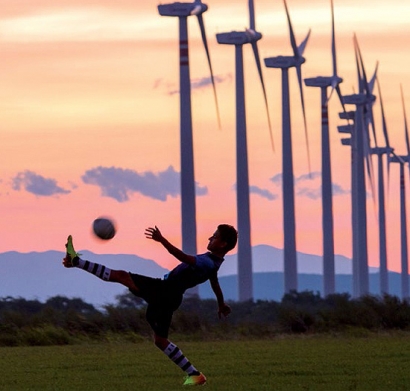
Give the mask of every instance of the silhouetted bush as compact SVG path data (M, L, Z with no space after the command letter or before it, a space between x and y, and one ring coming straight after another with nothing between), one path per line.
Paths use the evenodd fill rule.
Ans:
M346 332L353 335L382 330L410 330L410 302L389 295L377 296L364 296L358 299L353 299L347 294L334 294L322 299L318 293L293 291L283 296L282 302L264 301L229 302L233 312L227 319L219 320L217 315L218 307L215 300L203 300L193 297L186 298L179 309L174 315L171 332L194 338L219 338L264 337L282 333ZM127 292L117 297L117 302L99 309L77 298L71 299L59 296L51 298L44 303L38 301L7 297L0 300L0 346L69 344L86 338L112 340L114 335L122 336L125 340L134 341L151 336L151 330L145 319L146 305L141 299Z

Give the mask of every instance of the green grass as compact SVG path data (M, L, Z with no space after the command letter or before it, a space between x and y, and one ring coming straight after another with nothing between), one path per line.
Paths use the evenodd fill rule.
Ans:
M406 334L376 336L327 336L279 337L269 340L220 341L210 342L184 342L179 338L173 339L188 357L208 378L206 389L223 391L304 390L342 391L349 390L393 391L408 390L410 386L410 336ZM24 347L0 348L0 389L13 391L24 390L116 390L169 391L181 389L183 373L148 341L136 343L117 342L45 347Z

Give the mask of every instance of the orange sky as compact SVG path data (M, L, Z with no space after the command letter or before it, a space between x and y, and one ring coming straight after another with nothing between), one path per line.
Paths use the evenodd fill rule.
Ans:
M98 253L135 253L169 267L176 264L159 246L145 239L143 233L146 226L157 224L171 241L180 246L180 199L174 185L179 173L179 118L177 20L158 16L156 1L96 0L0 0L0 53L2 60L0 76L0 162L1 252L62 250L67 233L73 234L77 246ZM205 249L207 237L221 221L236 225L235 154L234 48L216 44L215 33L242 29L248 25L247 1L224 1L208 0L209 10L204 16L217 85L223 129L218 129L212 92L209 87L195 88L192 94L196 182L207 194L197 196L198 252ZM407 18L410 7L400 0L355 2L334 0L335 8L339 74L344 80L342 91L349 95L357 86L352 34L357 34L368 75L372 74L377 60L392 145L400 155L405 153L400 88L402 82L410 116L410 76L408 72L410 28ZM264 193L251 195L252 243L283 247L281 188L270 179L281 172L281 90L279 70L263 68L276 149L272 154L260 86L250 47L244 49L250 183ZM330 38L330 6L328 1L289 0L288 5L298 43L312 27L312 35L305 52L304 77L331 75ZM345 193L334 197L336 253L351 257L350 188L350 149L342 146L337 132L339 104L335 98L330 103L331 140L333 180ZM281 2L255 0L257 30L264 34L259 46L262 58L291 53L284 8ZM321 255L321 200L298 195L296 199L297 250ZM392 165L388 209L389 269L400 271L398 167ZM290 78L295 177L300 178L308 173L302 118L295 75L292 70ZM319 89L305 88L312 172L320 172L320 114ZM209 77L196 19L189 18L191 77L194 83ZM100 215L111 215L117 222L118 234L111 242L103 243L93 238L90 232L91 222ZM378 238L373 202L369 197L369 264L378 267ZM307 188L318 193L321 180L298 180L296 189ZM382 141L379 105L375 104L378 137ZM105 187L101 180L111 180L112 188ZM98 177L97 167L104 167Z

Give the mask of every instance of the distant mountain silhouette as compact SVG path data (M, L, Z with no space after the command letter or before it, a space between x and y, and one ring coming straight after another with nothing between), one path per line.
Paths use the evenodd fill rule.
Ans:
M48 251L43 253L35 252L26 253L10 252L0 253L0 297L19 297L44 301L50 297L61 295L69 297L78 297L83 299L87 302L98 306L115 302L115 296L124 293L126 288L118 284L108 284L89 274L75 268L67 269L62 266L62 260L64 253L56 251ZM161 277L168 271L154 262L134 255L123 254L109 255L94 254L88 251L80 251L83 258L103 264L113 269L120 269L148 275L155 277Z
M254 300L272 300L279 301L283 298L284 284L284 277L282 272L275 272L273 273L254 273L253 277L254 295ZM298 291L311 291L315 293L319 292L323 297L323 279L322 275L312 274L298 274ZM238 300L237 275L222 277L219 279L223 290L225 299L234 301ZM336 289L337 293L347 293L352 295L352 275L340 274L336 276ZM399 273L389 272L389 280L390 294L396 296L401 297L401 277ZM379 273L371 273L369 276L369 289L371 294L380 295L380 278ZM200 286L199 291L200 297L204 299L209 298L215 298L208 282Z
M35 252L26 253L12 252L0 253L0 297L19 297L44 301L53 296L62 295L69 297L79 297L89 303L99 306L115 302L115 296L123 293L127 290L119 284L108 284L78 269L65 269L61 264L64 253L57 251L48 251L43 253ZM280 300L283 295L283 251L269 246L261 245L253 247L254 293L254 299ZM162 277L168 270L163 268L153 261L139 257L135 255L124 254L100 255L85 250L80 251L85 259L104 264L110 268L121 269L155 277ZM322 292L322 260L320 256L298 253L299 291L310 290L316 292ZM238 295L236 272L237 268L237 255L233 254L227 256L225 261L220 270L220 282L227 300L236 300ZM348 258L341 256L336 256L336 270L338 274L336 280L336 288L338 292L351 292L352 278L350 274L351 268L351 262ZM390 273L390 284L393 294L399 295L400 285L399 273ZM377 269L371 268L370 286L371 292L378 293L378 278ZM200 296L204 298L213 297L209 284L205 283L199 288Z
M257 245L252 248L253 273L276 272L283 272L284 269L283 264L284 250L266 245ZM298 252L297 255L297 261L298 273L307 274L322 274L323 272L322 257L315 255ZM352 264L350 259L341 255L335 255L335 270L336 274L352 274ZM226 255L226 262L224 262L220 270L220 275L237 275L237 254ZM369 269L373 272L372 268Z

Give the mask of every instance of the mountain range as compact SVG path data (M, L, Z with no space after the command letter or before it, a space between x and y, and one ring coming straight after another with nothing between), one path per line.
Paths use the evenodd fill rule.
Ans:
M99 307L106 304L115 303L117 295L127 292L123 286L116 284L108 284L78 269L65 269L61 264L64 253L56 251L21 253L13 252L0 253L0 297L7 297L33 299L44 301L51 297L59 295L71 298L78 297L89 303ZM254 300L280 300L283 295L283 250L265 245L259 245L252 248L254 280ZM121 269L158 278L162 277L168 270L151 260L128 254L95 254L85 250L81 252L84 259L103 264L112 269ZM309 290L315 292L322 292L322 256L298 253L298 269L299 291ZM237 300L237 254L227 255L219 273L219 280L227 300ZM343 256L335 255L336 289L338 293L344 292L351 293L352 279L351 273L352 267L351 260ZM378 293L378 270L370 267L370 293ZM389 273L390 285L393 294L399 295L400 277L398 273ZM213 294L208 284L204 283L199 289L200 297L205 298L212 298Z

